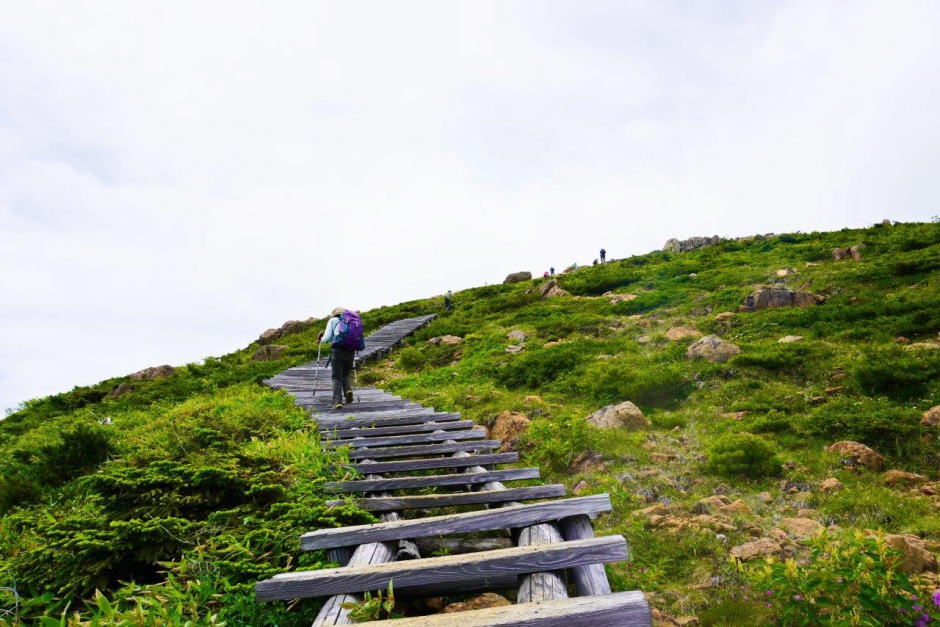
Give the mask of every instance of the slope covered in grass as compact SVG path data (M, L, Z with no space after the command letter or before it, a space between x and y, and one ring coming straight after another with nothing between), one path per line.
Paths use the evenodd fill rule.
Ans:
M920 536L935 553L940 536L940 508L931 488L940 478L940 429L921 424L921 414L940 403L940 350L932 347L940 327L940 224L907 224L831 233L795 234L727 241L689 253L653 253L582 269L558 278L569 296L541 299L538 281L473 288L454 295L455 310L443 313L439 298L362 312L369 330L399 318L436 311L442 315L386 360L368 366L359 380L489 425L504 411L523 413L532 422L517 444L526 465L541 465L544 477L585 493L610 491L616 509L596 522L599 533L623 533L631 543L633 562L608 567L615 589L643 589L657 607L674 615L695 614L706 624L734 624L746 617L785 621L798 601L755 600L754 588L765 574L729 559L732 548L759 538L772 538L786 555L809 556L808 542L786 529L785 518L809 519L831 529L833 541L845 542L847 561L859 564L884 547L877 537L852 540L851 532L871 530ZM21 618L79 612L80 618L149 616L154 621L274 625L309 624L318 603L255 605L251 583L288 568L326 563L323 553L300 554L296 538L303 530L372 520L352 507L328 509L318 484L335 477L340 453L324 451L288 395L262 387L261 379L313 357L319 322L275 341L287 347L283 359L253 362L256 343L227 356L181 367L168 377L130 382L125 376L28 403L0 424L1 585L17 590ZM736 312L754 286L778 282L827 297L821 306ZM882 473L851 464L823 448L837 440L856 440L884 455L886 467L924 475L903 485L886 485ZM666 331L677 326L716 336L742 349L724 364L686 358L692 338L669 340ZM584 419L602 406L633 401L651 422L647 430L597 429ZM877 580L896 586L872 602L885 611L908 588L891 572ZM832 260L832 248L864 243L861 260ZM507 354L507 333L518 329L527 335L522 352ZM462 337L462 343L433 345L426 340L447 334ZM864 593L852 590L841 606L859 605ZM825 492L820 483L834 476L844 488ZM768 576L779 593L789 584L772 572ZM133 384L132 392L111 398L120 384ZM14 609L14 596L8 591L2 607ZM609 292L633 296L612 304ZM779 343L785 335L803 336L799 342Z

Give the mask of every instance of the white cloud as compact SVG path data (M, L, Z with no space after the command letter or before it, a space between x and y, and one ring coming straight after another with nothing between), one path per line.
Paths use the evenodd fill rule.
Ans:
M365 308L498 280L510 271L589 261L601 245L614 256L647 252L671 236L838 228L882 219L926 219L937 213L938 91L940 6L932 2L816 2L692 4L591 2L277 3L0 2L0 294L0 406L163 362L179 363L229 351L285 319L323 314L336 304Z

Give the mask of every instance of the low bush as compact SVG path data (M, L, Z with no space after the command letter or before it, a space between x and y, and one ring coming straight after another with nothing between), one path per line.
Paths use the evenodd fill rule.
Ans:
M830 401L812 410L806 422L806 428L809 433L830 439L854 440L862 442L882 452L890 452L916 445L918 435L925 431L919 423L919 413L915 410L883 401L864 399L843 398Z
M603 405L629 400L641 407L660 408L674 407L683 399L687 397L692 388L692 383L679 364L659 364L652 367L625 360L610 360L591 364L579 379L585 395L598 404Z
M782 561L770 558L765 562L741 566L755 595L771 606L776 615L776 623L790 625L924 625L933 619L940 618L940 607L934 606L929 589L918 585L898 569L898 553L890 548L881 537L856 532L832 536L826 534L807 541L811 549L808 558L800 561L799 566L793 558Z
M782 466L773 448L758 436L746 433L721 435L708 449L706 469L710 473L728 476L738 475L750 478L757 478L769 476L775 476L780 473Z
M891 346L871 348L865 352L860 362L852 368L852 376L861 389L872 396L885 396L897 399L912 399L923 395L929 384L936 382L940 376L940 351L914 351L898 346Z
M523 387L538 388L560 377L571 373L584 361L591 355L583 342L571 342L555 346L528 351L514 357L498 371L499 377L504 384L511 388Z
M416 371L424 368L427 363L426 356L416 347L408 347L401 350L396 363L398 367L408 371Z

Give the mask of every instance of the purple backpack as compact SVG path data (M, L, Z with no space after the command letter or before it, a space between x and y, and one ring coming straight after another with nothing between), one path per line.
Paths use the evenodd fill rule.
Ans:
M349 350L362 350L365 348L363 331L363 325L360 316L356 313L346 309L339 317L335 332L335 338L333 344Z

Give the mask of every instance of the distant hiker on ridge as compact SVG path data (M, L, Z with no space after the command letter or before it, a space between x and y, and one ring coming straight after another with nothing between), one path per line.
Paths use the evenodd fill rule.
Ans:
M350 374L354 366L355 352L365 348L362 322L360 316L355 312L338 307L333 309L324 331L319 334L317 343L331 343L331 352L330 361L332 368L331 374L332 382L332 405L335 410L341 408L344 400L347 404L353 402L353 393L350 381Z
M451 290L448 290L444 296L444 306L446 311L450 311L452 308L452 299L453 295Z
M549 270L551 276L554 276L555 274L555 269L552 265Z
M599 252L600 252L600 261L601 263L605 263L606 255L606 250L602 247Z

